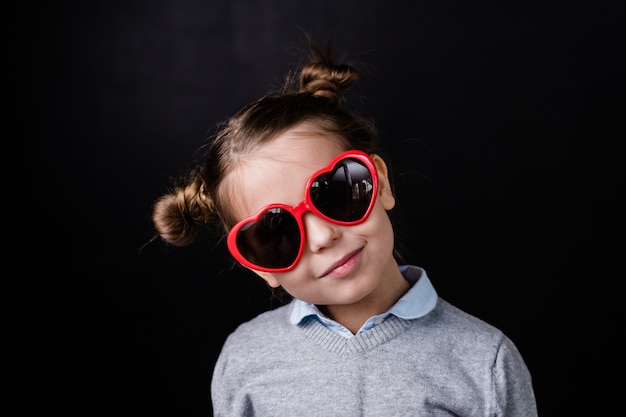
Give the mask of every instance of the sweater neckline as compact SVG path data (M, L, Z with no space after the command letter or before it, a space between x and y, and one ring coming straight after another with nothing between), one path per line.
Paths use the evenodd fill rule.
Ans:
M312 316L307 317L300 322L298 326L304 333L307 336L329 352L343 356L348 356L361 354L385 343L394 338L409 327L409 321L392 315L388 317L385 321L374 328L365 332L360 333L349 338L340 335L326 327Z

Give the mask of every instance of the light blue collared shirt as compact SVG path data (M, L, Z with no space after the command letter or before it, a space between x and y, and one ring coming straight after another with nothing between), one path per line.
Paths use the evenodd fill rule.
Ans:
M431 283L426 273L423 269L416 266L408 265L402 265L399 268L404 278L412 285L408 292L401 297L387 312L369 318L359 330L357 334L371 329L383 322L388 316L393 315L406 320L419 318L424 316L434 309L437 301L438 295ZM309 316L314 316L324 325L331 330L347 338L354 336L346 327L324 315L316 305L296 299L295 298L290 318L291 323L295 325L299 324L303 319Z

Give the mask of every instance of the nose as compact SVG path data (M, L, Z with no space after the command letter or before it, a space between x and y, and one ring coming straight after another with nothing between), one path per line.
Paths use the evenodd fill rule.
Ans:
M309 212L303 216L303 221L305 229L306 242L305 243L313 253L318 253L331 246L338 240L341 235L341 226L333 224Z

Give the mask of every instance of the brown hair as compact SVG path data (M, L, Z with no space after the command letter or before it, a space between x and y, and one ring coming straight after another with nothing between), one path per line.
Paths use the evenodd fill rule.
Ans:
M337 63L332 60L330 48L325 55L312 42L307 64L302 66L296 76L289 74L280 90L266 95L246 106L224 123L218 125L217 132L203 148L204 154L201 164L182 179L172 192L163 195L154 203L152 217L156 230L165 241L176 246L183 246L192 243L203 227L219 224L225 233L236 221L230 215L228 195L221 186L226 175L233 170L239 159L288 129L305 121L312 122L337 138L345 149L357 149L369 153L378 153L377 130L371 121L347 110L344 106L346 91L360 78L356 66L347 62Z

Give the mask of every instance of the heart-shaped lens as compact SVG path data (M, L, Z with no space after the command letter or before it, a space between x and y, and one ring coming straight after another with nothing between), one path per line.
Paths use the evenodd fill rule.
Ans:
M312 182L309 190L311 202L320 213L329 218L336 221L349 223L361 220L366 214L372 201L374 186L371 172L362 162L347 158L338 162L330 171L317 176Z
M236 237L237 248L243 257L251 263L269 268L286 268L294 262L300 249L301 239L298 223L291 213L281 207L274 207L263 212L242 226L239 230Z

